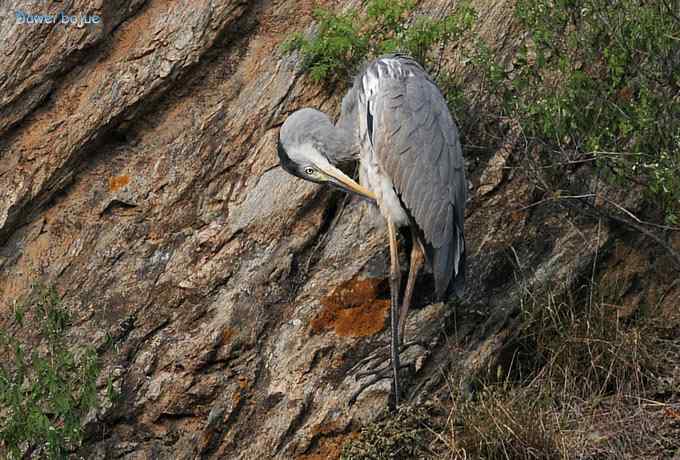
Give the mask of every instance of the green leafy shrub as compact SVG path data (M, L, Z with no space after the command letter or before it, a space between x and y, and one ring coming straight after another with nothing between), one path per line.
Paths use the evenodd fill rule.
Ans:
M512 68L507 71L497 65L493 56L482 46L477 55L477 62L494 85L494 92L500 99L505 115L519 121L529 142L553 162L556 154L573 159L593 158L601 173L616 183L642 183L649 198L661 204L669 224L677 223L680 209L680 27L680 20L672 9L672 2L647 2L640 0L623 0L612 2L601 0L519 0L515 12L520 24L528 33L528 39L515 55Z
M69 312L63 307L56 289L41 287L35 290L28 303L15 309L15 322L21 327L29 314L40 332L41 343L27 343L0 331L0 403L0 454L4 453L9 458L23 458L28 451L42 458L62 459L79 446L83 437L82 417L97 404L96 381L100 371L96 351L90 347L85 347L74 353L66 346L64 335L71 322Z
M286 53L297 49L302 53L304 66L308 69L313 80L319 81L333 75L345 77L368 52L368 39L359 33L357 22L357 12L352 10L346 13L337 14L321 9L315 9L314 16L318 24L318 37L310 39L305 38L301 33L294 34L291 39L284 43L283 49Z
M443 46L461 36L474 22L476 15L474 10L466 3L461 3L452 14L440 19L423 16L411 21L410 16L416 4L413 0L372 0L367 3L364 13L351 9L340 14L318 8L313 14L318 23L318 29L312 37L306 37L300 33L295 34L283 44L283 51L288 52L299 50L303 59L303 65L315 81L348 80L356 70L357 66L365 59L387 53L404 52L412 56L428 67L434 62L433 49L437 44Z

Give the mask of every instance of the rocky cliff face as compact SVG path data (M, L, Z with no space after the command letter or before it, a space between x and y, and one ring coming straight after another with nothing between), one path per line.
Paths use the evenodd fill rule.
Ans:
M386 233L376 210L336 192L291 177L277 167L276 140L284 116L301 106L312 106L336 114L341 95L313 85L299 73L296 56L283 56L277 46L292 32L310 25L313 2L204 0L176 2L132 0L33 3L11 0L0 6L0 324L6 325L12 302L25 296L36 281L55 285L76 320L68 335L72 344L95 344L121 398L90 419L87 458L331 458L346 434L386 411L390 382L383 380L355 395L365 379L356 376L369 365L361 362L387 344ZM471 188L466 224L469 257L468 286L463 303L430 304L430 279L421 276L415 308L408 319L407 334L420 342L405 352L412 365L407 390L411 399L425 398L445 383L441 371L473 376L496 364L512 331L523 290L564 283L599 258L600 264L624 264L632 252L640 263L620 276L628 285L653 265L654 256L634 249L604 223L580 219L556 207L528 207L539 199L528 178L505 167L522 163L511 155L513 136L505 147L490 156L466 152ZM480 3L480 30L501 46L509 33L508 2ZM75 14L100 15L104 22L85 26L19 24L14 12L55 13L63 9ZM450 6L448 1L432 1L423 7L442 13Z

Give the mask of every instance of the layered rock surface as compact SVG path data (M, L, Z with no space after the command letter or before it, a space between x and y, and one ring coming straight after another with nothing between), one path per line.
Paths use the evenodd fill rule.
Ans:
M289 176L277 166L276 141L280 125L290 111L309 105L336 115L341 94L313 85L299 72L297 56L283 55L277 46L292 32L310 25L313 2L210 0L179 2L129 0L26 3L9 0L0 5L0 324L4 325L12 304L25 296L36 281L56 286L75 320L68 339L74 344L95 344L104 364L102 379L109 376L123 397L90 417L86 453L91 458L291 458L328 450L361 424L385 412L390 383L381 380L353 399L364 379L357 379L361 361L387 344L386 233L380 216L367 204ZM431 282L426 275L419 280L416 307L408 319L407 335L420 341L404 355L413 363L407 388L410 399L425 398L446 383L444 374L473 375L495 365L512 331L522 294L548 282L559 285L592 264L594 256L610 245L607 225L577 219L556 208L528 207L540 198L524 175L508 173L513 157L506 152L481 157L466 151L471 188L466 224L469 257L468 286L463 303L432 304L428 301ZM82 27L17 24L14 14L18 9L55 13L60 10L102 16L103 24ZM480 30L502 46L509 32L508 3L480 4ZM426 7L441 14L452 6L446 1L431 1Z

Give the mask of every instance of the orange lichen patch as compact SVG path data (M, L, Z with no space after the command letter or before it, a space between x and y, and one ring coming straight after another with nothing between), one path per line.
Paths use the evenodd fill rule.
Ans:
M130 180L129 176L125 175L115 176L109 179L109 191L114 192L128 184Z
M379 287L381 280L375 279L353 279L335 288L333 292L321 299L323 310L310 322L312 333L318 334L331 329L339 336L348 337L361 337L373 335L381 331L384 327L389 307L389 300L377 298L380 292Z

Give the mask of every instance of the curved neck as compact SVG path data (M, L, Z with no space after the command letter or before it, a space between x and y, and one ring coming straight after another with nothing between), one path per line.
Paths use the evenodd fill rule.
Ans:
M322 137L324 145L324 149L329 159L332 163L339 163L349 161L356 159L359 153L359 143L354 128L354 124L341 118L335 126L329 125Z
M360 139L358 135L356 123L357 116L355 92L352 87L342 100L341 109L341 113L335 126L328 138L333 140L334 146L334 151L338 152L339 161L356 159L359 154Z

